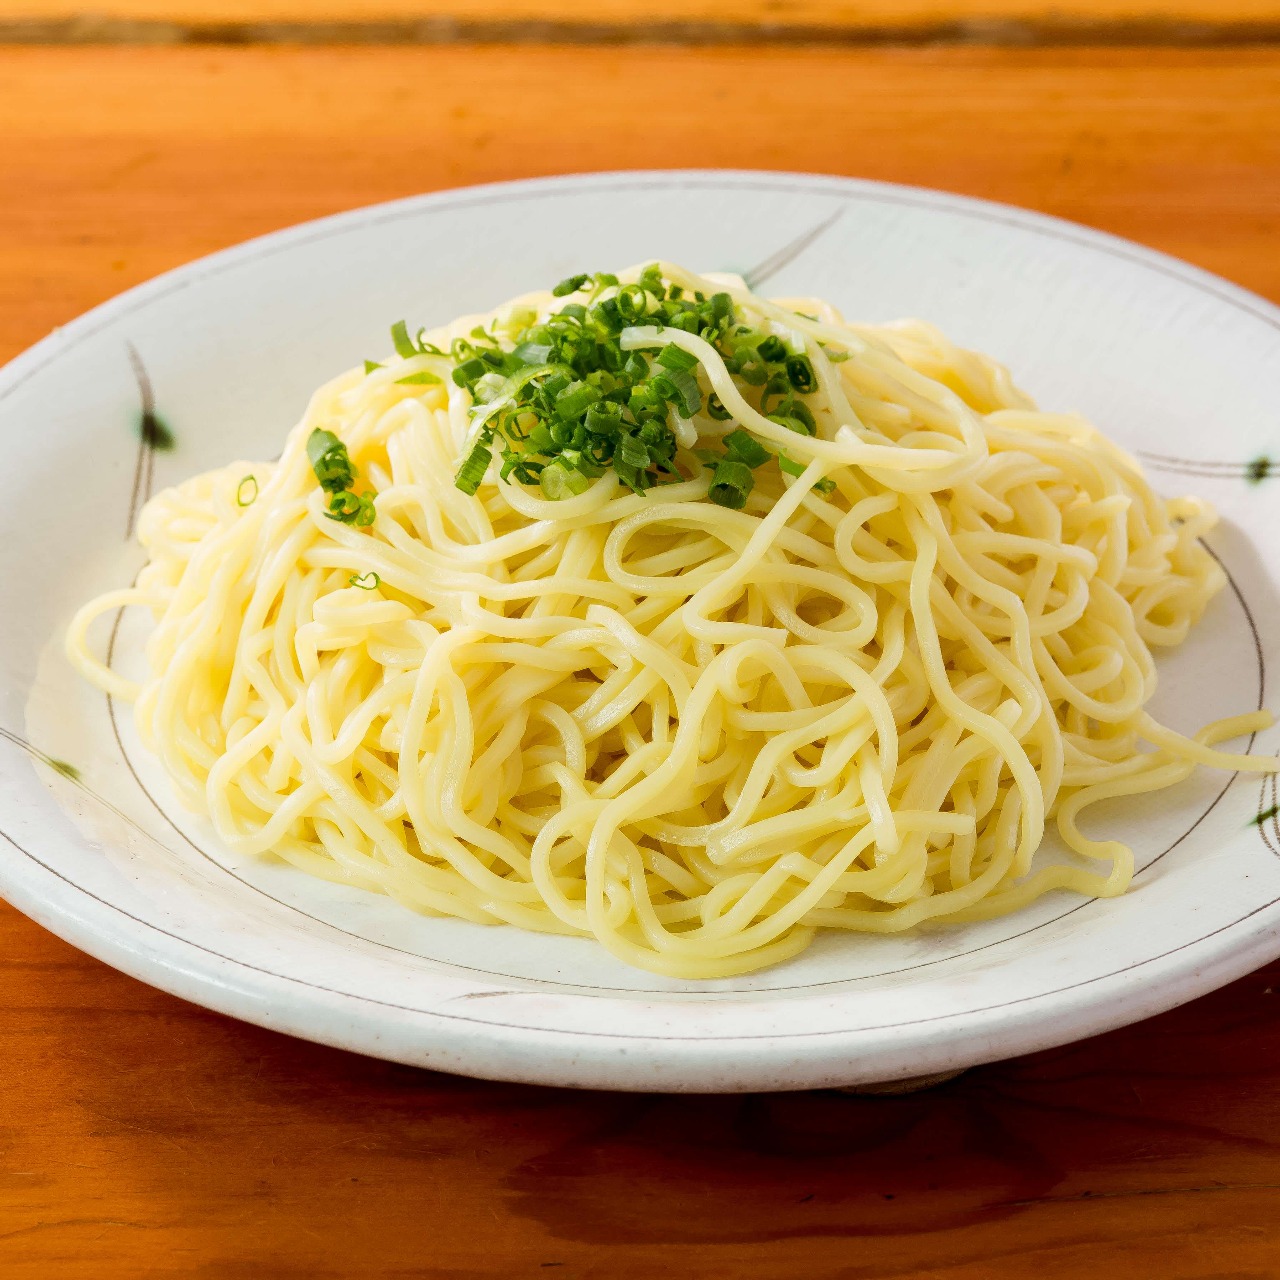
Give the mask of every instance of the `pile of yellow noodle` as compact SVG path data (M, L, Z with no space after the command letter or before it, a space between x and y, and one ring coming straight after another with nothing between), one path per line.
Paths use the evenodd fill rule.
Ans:
M345 374L319 390L276 464L234 464L158 494L138 525L150 559L134 586L87 605L68 634L71 660L110 694L135 699L138 728L188 806L209 815L227 845L390 896L416 911L591 937L631 964L686 979L741 974L797 954L820 928L884 932L1008 913L1056 886L1093 896L1122 893L1133 871L1128 847L1082 836L1077 819L1091 802L1174 786L1199 762L1229 769L1274 770L1277 761L1217 752L1208 745L1270 723L1262 712L1220 722L1187 740L1145 714L1156 683L1151 648L1179 644L1225 579L1199 540L1215 517L1201 501L1158 497L1131 458L1079 418L1038 412L999 367L919 323L850 326L823 302L771 303L727 284L747 322L802 340L818 374L816 438L803 438L764 418L740 393L713 347L680 330L660 333L700 357L703 392L714 390L736 421L693 420L703 445L739 424L809 466L798 481L765 466L744 511L707 501L708 473L686 449L677 456L687 481L634 496L609 471L582 495L556 502L491 473L474 498L453 486L471 401L428 354ZM304 446L314 427L334 431L377 494L375 525L361 530L329 520ZM153 609L148 679L139 687L103 667L87 648L92 618L128 603ZM1050 818L1073 853L1036 856ZM692 290L726 288L667 264L663 274ZM440 386L398 382L422 369L444 374ZM538 294L519 301L545 314L563 302ZM474 316L431 337L469 333ZM349 585L375 573L376 589Z

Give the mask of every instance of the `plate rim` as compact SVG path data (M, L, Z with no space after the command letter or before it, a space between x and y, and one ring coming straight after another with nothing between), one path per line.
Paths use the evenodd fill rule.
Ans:
M0 830L22 860L0 859L0 891L15 907L69 943L139 980L219 1012L308 1040L416 1065L496 1079L581 1087L677 1091L732 1091L806 1088L889 1080L964 1067L1055 1046L1164 1011L1223 985L1280 955L1280 897L1196 940L1106 974L993 1006L886 1027L797 1031L761 1037L731 1035L678 1039L512 1025L426 1010L408 1010L259 968L146 922L76 884ZM262 256L425 210L499 201L513 194L541 196L639 185L787 190L943 210L1042 234L1129 261L1196 288L1280 332L1280 307L1237 284L1159 251L1091 227L1016 206L929 188L832 175L763 170L659 169L562 174L433 191L343 211L260 235L170 269L85 311L0 367L0 403L73 344L130 311ZM135 937L137 925L168 940L152 950ZM944 1024L964 1017L963 1030L953 1035ZM109 915L135 921L112 930ZM599 999L566 991L558 999ZM751 1047L726 1056L734 1043ZM1139 981L1126 976L1147 969Z

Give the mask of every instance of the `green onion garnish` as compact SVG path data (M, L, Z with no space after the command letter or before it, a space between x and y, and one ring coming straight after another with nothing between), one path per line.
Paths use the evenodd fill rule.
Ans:
M579 291L588 281L591 277L586 273L582 273L567 278L558 283L552 291L554 297L564 297Z
M756 352L761 359L767 362L777 362L785 360L788 354L785 345L776 335L768 335L763 338L756 347Z
M803 394L813 391L816 386L816 376L812 365L808 357L804 355L794 355L788 357L785 363L786 373L791 386L797 391Z
M354 574L349 577L348 582L350 586L365 590L376 590L381 584L380 576L373 570L360 575Z
M674 343L668 343L657 355L656 362L665 369L673 371L693 370L698 364L697 358Z
M357 473L349 458L345 445L332 432L316 428L308 439L307 453L317 479L323 489L331 493L337 493L349 488Z
M358 527L367 527L373 523L376 515L372 494L357 495L350 489L359 472L351 462L345 446L332 432L316 428L307 441L307 454L320 487L331 495L328 510L324 513L330 519Z
M409 358L419 353L418 348L408 333L406 322L401 320L394 323L391 327L391 335L394 347L398 355L405 358Z
M429 371L420 371L395 380L400 385L440 384L442 380L439 376Z
M735 509L742 509L754 484L754 478L750 467L744 463L733 459L724 459L717 464L713 475L710 493L712 500L723 506Z
M251 474L242 478L237 488L236 495L237 505L243 508L249 506L256 500L259 490L258 483L255 476Z
M802 435L816 435L817 423L804 398L817 388L817 378L800 336L786 338L743 322L727 291L708 295L668 283L656 264L645 267L636 282L623 285L611 273L572 274L553 288L555 298L572 299L541 319L529 309L510 309L491 331L481 327L451 342L449 379L472 397L473 441L455 476L456 488L474 496L496 461L498 481L535 485L554 501L580 494L609 469L636 494L687 477L688 461L677 464L678 442L707 427L706 419L730 424L720 449L705 452L712 475L708 497L724 506L743 508L754 486L753 472L778 455L740 427L716 395L704 393L698 374L699 359L677 342L650 345L651 336L664 329L693 334L714 347L745 397L767 417ZM318 478L331 494L331 515L357 525L367 514L350 488L355 470L332 436L312 457ZM392 341L401 356L440 352L399 322L392 329ZM436 374L407 374L400 383L431 383ZM795 463L781 456L778 463L790 474Z
M475 494L487 471L492 457L490 446L491 435L486 439L477 442L457 473L455 484L458 489L470 495Z
M778 457L779 468L786 474L795 477L799 477L803 475L806 469L805 465L795 461L780 453ZM813 486L816 491L823 494L828 494L834 491L836 487L834 480L827 477L817 481Z
M760 467L773 456L756 438L741 428L737 428L724 437L723 443L727 451L750 468Z
M554 463L544 467L539 476L539 483L544 495L549 499L558 500L584 493L589 486L589 478L571 466Z

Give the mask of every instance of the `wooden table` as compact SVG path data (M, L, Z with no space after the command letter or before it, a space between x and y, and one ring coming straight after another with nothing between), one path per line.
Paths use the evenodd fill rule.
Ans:
M978 1070L932 1092L894 1099L821 1094L701 1098L582 1094L453 1079L321 1049L207 1013L114 973L0 906L0 1273L6 1277L564 1277L1085 1277L1238 1278L1280 1276L1280 965L1169 1015L1080 1045ZM1274 0L993 1L976 15L935 0L740 4L728 20L713 0L603 0L587 13L565 0L345 3L334 0L98 0L92 20L56 0L0 4L0 359L112 293L194 256L299 219L426 189L524 175L617 166L746 165L856 174L951 188L1072 217L1162 247L1280 300L1280 22ZM559 44L528 43L517 15ZM628 42L645 31L669 42L661 49Z

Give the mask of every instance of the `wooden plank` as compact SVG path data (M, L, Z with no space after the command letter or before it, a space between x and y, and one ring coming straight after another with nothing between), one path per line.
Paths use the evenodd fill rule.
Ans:
M17 31L23 24L67 37L97 35L125 39L170 37L219 35L217 28L248 26L257 37L284 34L303 39L332 23L372 29L376 37L448 38L461 25L464 35L478 30L518 38L527 24L554 24L557 28L642 36L670 24L689 34L720 39L735 32L764 31L774 38L789 31L908 36L924 32L983 39L1031 33L1062 36L1076 29L1125 29L1176 36L1180 26L1190 23L1218 32L1237 24L1280 28L1280 4L1275 0L741 0L730 6L719 0L601 0L586 6L575 0L378 0L91 0L6 0L0 30Z
M1280 51L1213 52L672 50L663 57L664 76L690 92L654 96L650 61L623 50L446 48L412 50L13 49L0 52L0 190L22 196L0 201L0 355L7 357L79 311L163 269L258 233L351 206L435 188L528 175L610 167L757 166L852 174L954 189L1074 218L1167 250L1277 298L1280 290ZM532 121L572 121L571 127L538 128Z
M492 1085L399 1068L304 1044L206 1013L107 970L0 906L0 1272L9 1280L98 1280L102 1277L610 1277L805 1277L1077 1280L1091 1273L1193 1279L1274 1275L1280 1236L1280 965L1181 1011L1082 1045L979 1071L919 1097L644 1098ZM426 49L0 49L0 359L123 286L243 237L356 204L462 183L603 166L756 165L866 175L961 190L1069 216L1173 251L1280 300L1280 51L707 50L663 53L662 80L685 91L654 95L652 59L624 49L452 48Z

